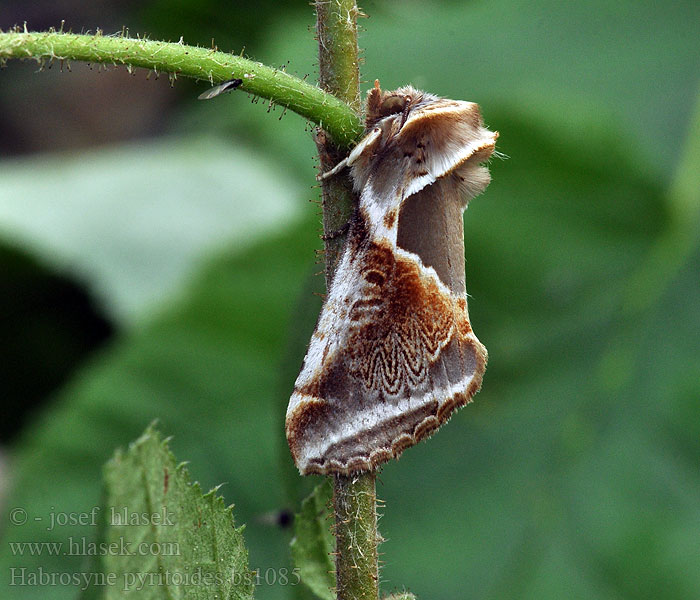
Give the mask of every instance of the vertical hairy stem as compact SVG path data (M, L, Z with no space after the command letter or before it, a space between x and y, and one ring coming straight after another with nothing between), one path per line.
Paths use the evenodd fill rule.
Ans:
M378 596L378 568L377 547L378 539L376 513L376 497L375 472L369 472L350 477L336 475L334 483L334 509L335 517L337 594L338 600L376 600Z
M317 17L316 33L319 46L319 84L322 89L348 104L359 114L361 107L359 85L359 65L356 21L359 10L354 0L316 0L315 5ZM326 280L329 285L344 242L344 236L337 234L348 221L354 206L351 182L346 172L323 182L323 221L326 243ZM347 154L347 148L335 145L328 134L322 128L316 135L321 171L325 172L337 164Z
M359 112L360 108L359 74L357 34L357 18L359 10L354 0L329 0L315 2L317 18L317 37L319 44L319 67L321 88L342 100Z
M375 472L349 476L334 476L334 495L337 596L338 600L378 600L378 577ZM317 0L315 4L317 16L317 37L319 44L320 87L347 103L359 113L361 108L359 88L359 65L356 20L360 12L354 0ZM344 235L337 235L350 218L355 203L349 176L345 173L323 181L323 220L325 236L326 278L329 287L344 243ZM332 144L325 132L321 129L316 137L322 171L328 171L347 154L347 148L340 148Z

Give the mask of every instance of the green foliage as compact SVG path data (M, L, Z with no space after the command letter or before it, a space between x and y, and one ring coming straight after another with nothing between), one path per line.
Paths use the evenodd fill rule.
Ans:
M194 600L218 597L230 600L244 600L252 598L253 574L249 571L242 527L235 528L231 506L227 507L215 489L203 495L198 484L192 484L185 466L176 464L174 457L156 430L151 427L125 452L118 451L105 467L106 502L103 515L107 522L103 543L105 548L118 550L105 553L102 562L103 572L115 575L115 582L105 588L104 599L109 600L136 593L140 598L156 600L183 597Z
M333 557L335 543L331 530L333 523L332 501L333 491L330 477L325 482L317 486L311 494L302 501L300 513L296 515L294 523L295 536L291 542L292 558L295 566L300 569L301 580L322 600L335 600L335 567Z
M283 597L287 590L266 574L288 567L288 539L262 516L296 504L302 493L293 489L302 483L292 463L282 434L286 397L279 391L274 370L280 362L292 314L298 308L294 297L302 296L307 321L293 319L301 339L309 339L321 301L311 294L314 266L308 250L317 240L315 219L306 219L303 224L236 254L221 256L201 272L182 299L152 321L121 338L75 380L22 441L15 469L14 491L9 503L45 520L7 528L0 551L1 577L8 577L10 568L81 571L82 556L18 556L12 552L11 542L66 542L71 537L95 537L93 529L71 524L46 531L47 513L86 512L100 502L99 471L114 449L137 437L145 424L158 417L162 429L175 436L172 443L178 455L189 457L204 488L226 483L222 491L236 506L238 520L245 523L252 568L261 570L269 597ZM58 586L41 590L45 598L70 598L75 590ZM37 590L18 586L12 589L17 598L32 598ZM301 358L296 354L290 372L298 370Z
M35 248L49 268L60 271L71 269L90 281L93 293L98 296L104 311L122 327L130 327L162 307L163 299L179 295L185 283L205 258L233 241L241 249L302 218L303 196L292 176L280 170L278 164L245 148L235 147L212 134L163 138L148 142L98 149L87 154L60 154L23 157L0 162L0 220L14 243ZM7 279L21 286L21 280L10 271Z
M469 307L475 331L490 351L483 391L439 433L382 470L378 492L385 501L382 583L387 590L406 584L420 598L595 598L686 599L700 596L697 542L700 537L700 421L697 416L700 385L696 336L700 317L697 173L699 163L684 151L698 86L698 2L613 4L603 2L514 4L504 0L485 3L380 5L364 7L373 19L364 22L364 79L390 88L410 82L441 95L479 101L489 126L500 131L499 149L510 158L492 161L493 184L468 210L465 221ZM132 440L157 416L179 456L188 458L204 487L227 482L220 492L236 504L237 521L245 523L252 568L288 568L287 533L266 523L282 508L295 508L312 481L299 479L286 452L282 423L286 401L319 305L313 250L318 247L318 217L308 205L304 220L282 217L287 231L209 252L183 292L162 297L159 314L148 313L73 377L13 448L13 486L6 504L45 518L49 511L86 511L99 503L99 470L114 448ZM302 191L313 185L312 144L299 119L289 115L280 122L233 94L218 102L186 104L173 128L183 134L207 124L259 162L261 152ZM91 533L77 526L46 531L47 524L30 522L22 526L7 525L0 551L0 577L6 578L11 567L69 572L81 571L80 556L17 556L8 542L61 540ZM268 62L310 71L315 51L307 14L279 21L266 35L267 46L247 51ZM14 598L72 598L75 588L7 586ZM677 242L672 270L660 261L661 277L646 269L662 238ZM297 588L265 585L258 597L286 599ZM51 252L34 238L26 245L42 257ZM177 210L171 218L185 231L190 221ZM62 171L61 179L82 171L78 162ZM677 188L687 209L675 210ZM158 230L144 219L143 236ZM77 228L66 233L77 242L83 233ZM236 207L252 199L232 196ZM109 265L108 253L93 260ZM143 293L137 285L121 292Z

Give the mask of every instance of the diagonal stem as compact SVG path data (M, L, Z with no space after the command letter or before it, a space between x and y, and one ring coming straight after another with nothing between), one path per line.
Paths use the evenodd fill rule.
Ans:
M183 76L219 83L235 78L242 79L240 89L287 108L322 126L339 145L348 146L362 133L362 123L355 110L340 98L285 72L239 56L210 49L186 45L181 42L166 42L127 37L122 35L107 36L99 32L93 35L80 35L53 31L45 32L12 31L0 33L0 66L9 59L33 59L40 62L54 60L124 65L128 68L140 67L168 74L172 77Z

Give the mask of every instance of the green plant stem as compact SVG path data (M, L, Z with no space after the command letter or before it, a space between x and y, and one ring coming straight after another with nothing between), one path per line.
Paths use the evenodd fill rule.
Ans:
M378 567L377 546L379 538L377 530L375 472L369 472L351 476L334 476L334 501L336 548L336 576L338 600L378 600ZM317 18L317 36L319 44L319 81L322 88L338 97L359 112L360 108L359 81L359 65L356 20L360 13L354 0L320 0L315 3ZM345 236L336 234L348 221L355 205L351 182L346 173L323 181L323 217L325 237L326 274L327 286L330 286L343 245ZM321 130L316 137L322 171L329 170L344 156L345 148L337 148Z
M322 88L348 104L359 114L361 107L359 80L359 54L357 38L357 18L360 12L354 0L336 0L332 1L316 1L315 6L317 17L317 27L316 31L319 44L319 80Z
M379 539L377 531L376 506L376 479L374 471L348 477L340 475L334 477L334 504L336 547L336 564L337 596L338 600L378 600L378 564L377 547Z
M174 43L131 38L120 35L107 37L100 32L93 35L81 35L59 32L0 32L0 63L10 59L34 59L40 62L54 60L124 65L128 68L140 67L162 73L168 73L172 78L183 76L209 81L214 84L237 78L243 80L240 89L287 108L323 127L340 146L348 146L362 133L362 122L355 110L339 98L285 72L239 56L204 48L185 45L181 42Z
M360 12L354 0L319 0L314 3L317 17L316 32L319 49L319 85L324 90L345 102L359 114L361 107L359 87L359 56L356 19ZM325 237L326 280L329 286L344 244L345 235L336 235L347 224L355 204L351 182L346 172L323 181L323 222ZM329 171L346 155L347 147L334 143L335 138L330 131L330 140L323 129L315 137L320 159L321 172Z

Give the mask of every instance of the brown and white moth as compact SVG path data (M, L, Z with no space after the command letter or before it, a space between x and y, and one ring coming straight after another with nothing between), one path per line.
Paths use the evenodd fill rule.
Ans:
M431 434L448 420L454 410L468 403L480 388L488 354L471 329L467 308L462 214L469 199L483 191L491 180L484 162L492 155L498 134L484 128L477 104L446 99L407 87L383 93L376 82L368 97L366 111L367 134L346 158L324 177L349 166L359 199L346 243L289 404L286 419L286 434L295 463L302 474L344 474L373 469Z

